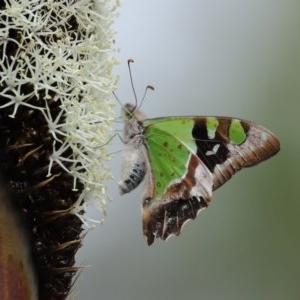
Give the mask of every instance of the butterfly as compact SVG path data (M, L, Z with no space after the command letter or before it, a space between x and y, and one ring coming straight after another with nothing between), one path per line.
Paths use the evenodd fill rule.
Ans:
M156 238L166 239L173 235L179 235L184 224L191 219L195 219L199 212L208 206L212 197L212 192L221 186L242 168L253 166L275 155L280 149L280 143L273 133L261 126L245 120L227 117L190 116L186 117L167 117L148 119L135 105L125 104L122 110L122 116L124 120L124 127L123 136L124 148L121 179L119 183L120 194L124 194L134 190L144 179L146 188L143 197L142 212L143 233L150 246Z
M275 155L280 149L280 143L273 133L263 127L252 122L236 118L224 117L191 116L183 117L167 117L147 119L137 106L137 98L133 83L130 64L135 61L128 58L128 66L131 84L135 99L135 104L125 104L122 109L122 117L124 121L123 138L124 146L121 179L119 183L119 191L121 195L128 193L134 189L144 180L146 188L143 196L142 213L143 233L149 246L153 243L156 238L167 239L173 235L179 235L184 224L191 219L195 219L199 212L208 206L212 197L212 191L224 184L235 173L242 168L253 166ZM145 97L147 89L155 90L152 86L147 85L140 107ZM116 100L120 103L118 97L114 94Z

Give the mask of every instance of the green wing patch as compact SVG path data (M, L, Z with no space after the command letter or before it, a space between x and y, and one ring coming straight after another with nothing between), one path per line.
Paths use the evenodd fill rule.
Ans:
M148 144L148 152L154 178L155 188L155 194L159 199L163 195L167 187L177 179L180 179L186 172L188 163L190 158L190 154L196 152L196 147L191 134L192 128L194 123L192 119L188 120L178 119L170 120L165 120L161 119L161 121L149 123L145 130Z
M244 129L242 125L240 120L234 119L232 119L229 129L229 137L232 144L237 144L237 145L241 144L245 141L247 137Z

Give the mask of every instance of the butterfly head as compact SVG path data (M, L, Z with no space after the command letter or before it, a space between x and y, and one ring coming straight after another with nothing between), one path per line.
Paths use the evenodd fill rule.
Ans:
M129 121L129 120L133 119L137 121L142 121L146 119L146 116L133 104L128 103L124 105L122 109L122 114L123 118L125 121Z

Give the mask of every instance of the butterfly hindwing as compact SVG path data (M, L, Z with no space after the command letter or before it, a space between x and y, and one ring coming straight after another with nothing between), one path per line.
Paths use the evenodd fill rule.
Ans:
M233 174L242 168L254 165L270 157L279 151L279 142L271 132L264 128L247 121L222 117L175 117L169 118L148 119L144 121L144 132L151 171L147 179L150 184L146 184L146 192L143 203L143 230L149 245L153 242L155 237L165 239L173 234L178 235L183 225L187 220L195 218L200 210L209 204L213 190L225 183Z
M143 203L143 231L150 245L156 236L165 239L173 234L178 235L183 225L187 220L196 218L199 210L207 206L211 198L212 193L213 181L212 175L207 168L196 155L196 149L195 144L190 135L191 131L192 120L171 120L165 124L161 124L149 125L146 129L147 146L149 161L152 169L149 179L152 184L146 184L146 194Z

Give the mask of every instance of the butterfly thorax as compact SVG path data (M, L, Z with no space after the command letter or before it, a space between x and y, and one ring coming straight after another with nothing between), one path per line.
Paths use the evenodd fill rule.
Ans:
M140 111L133 105L128 103L126 104L125 104L122 110L122 116L124 121L123 138L125 144L129 143L134 144L132 145L136 147L141 147L140 143L143 143L144 136L143 133L143 125L142 121L146 118L144 114Z

